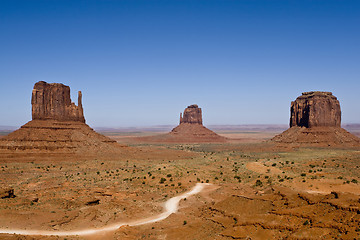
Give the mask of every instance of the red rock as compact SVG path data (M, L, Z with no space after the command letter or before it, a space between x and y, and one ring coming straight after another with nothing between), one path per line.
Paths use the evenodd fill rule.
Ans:
M297 146L305 145L312 146L360 146L360 139L345 130L346 129L341 128L341 115L340 104L336 97L330 92L306 92L291 103L291 107L290 128L282 133L274 137L271 141L282 144Z
M13 151L48 152L55 152L96 154L102 152L118 152L120 145L113 140L96 132L88 126L85 122L81 100L82 96L80 91L78 97L78 106L71 102L70 95L70 88L62 84L56 83L49 84L41 81L35 84L32 94L32 114L33 120L27 123L17 130L0 139L0 150L8 151L15 152Z
M68 86L58 83L47 83L43 81L35 83L32 93L32 120L47 120L70 121L74 121L85 122L82 105L82 95L80 91L78 93L78 106L71 102L70 93L70 89Z
M291 104L291 110L290 127L295 126L311 128L312 127L340 127L341 121L341 115L340 104L336 97L330 92L305 92L294 101Z
M166 134L156 135L158 136L141 137L137 138L137 141L146 142L176 143L182 143L219 142L225 142L228 140L224 137L220 136L214 132L203 126L202 119L202 110L196 104L188 106L184 111L184 115L180 114L180 124L176 127L170 132Z
M13 198L15 197L14 193L14 189L12 188L3 188L5 189L0 189L0 199L9 198Z
M186 123L193 124L198 124L202 125L202 112L201 108L197 107L199 106L195 104L187 107L184 111L183 116L180 112L180 124Z

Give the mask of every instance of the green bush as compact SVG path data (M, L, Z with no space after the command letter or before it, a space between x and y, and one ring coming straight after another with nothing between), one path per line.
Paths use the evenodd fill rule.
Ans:
M259 180L256 180L255 186L262 186L263 185L262 181L258 179Z

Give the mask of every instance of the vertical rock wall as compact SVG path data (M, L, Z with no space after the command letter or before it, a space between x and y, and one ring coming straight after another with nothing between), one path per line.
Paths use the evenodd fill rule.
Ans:
M197 107L199 106L195 104L187 107L184 111L183 116L180 112L180 124L185 123L195 124L199 124L202 125L202 112L201 108Z
M50 84L43 81L35 83L32 93L32 120L47 120L70 121L74 121L85 122L82 105L82 95L79 90L78 97L78 106L71 102L70 93L70 87L59 83L52 83Z
M341 127L341 115L340 104L336 97L330 92L305 92L294 101L291 104L291 108L290 127L297 126L309 128L314 127Z

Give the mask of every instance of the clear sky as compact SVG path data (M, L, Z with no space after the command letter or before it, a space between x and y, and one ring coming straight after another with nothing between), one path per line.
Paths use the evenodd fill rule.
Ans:
M82 90L85 117L89 125L95 127L105 126L112 127L143 126L168 124L175 125L179 122L179 114L186 106L196 103L203 109L204 124L288 124L290 102L303 92L314 90L332 91L341 103L343 123L360 123L360 0L302 0L294 1L266 0L261 1L199 0L152 0L140 1L104 0L100 1L58 0L0 0L0 125L19 126L31 120L31 94L34 83L41 80L49 82L61 82L71 87L73 101L77 101L76 92Z

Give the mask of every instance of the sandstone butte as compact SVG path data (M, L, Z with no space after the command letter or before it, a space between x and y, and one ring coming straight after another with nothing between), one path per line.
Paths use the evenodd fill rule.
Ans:
M78 106L71 102L69 86L58 83L48 83L41 81L35 84L32 93L32 121L27 123L17 130L0 139L0 150L35 151L41 151L80 152L92 153L91 152L116 150L121 146L111 139L96 132L85 123L82 104L82 95L80 90L78 94Z
M202 115L202 111L199 107L195 104L189 106L185 109L183 113L180 113L180 124L176 127L169 133L155 136L143 137L139 137L137 141L153 142L186 143L197 143L220 142L225 142L228 140L224 137L220 136L214 132L203 126Z
M325 92L313 91L311 92L305 92L294 101L291 103L290 114L290 128L282 133L274 137L272 141L277 143L297 145L326 146L343 146L345 145L356 146L360 145L360 139L345 130L346 129L341 128L341 113L340 104L337 98L330 92Z

